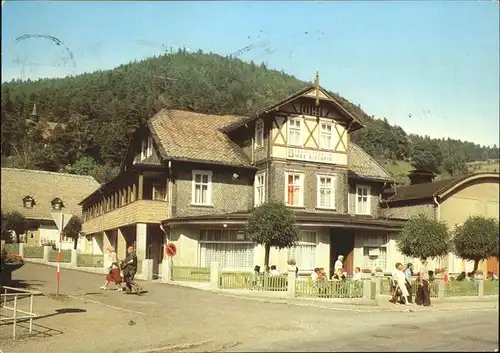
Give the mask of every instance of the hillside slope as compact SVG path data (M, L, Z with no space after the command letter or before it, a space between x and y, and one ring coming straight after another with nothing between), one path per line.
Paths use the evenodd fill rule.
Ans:
M132 131L163 107L167 107L219 114L251 115L257 110L301 89L308 84L282 72L267 69L264 64L247 63L237 59L210 53L189 53L181 49L176 54L168 54L120 66L112 70L101 71L60 79L46 79L35 81L13 81L2 85L2 164L49 170L66 170L83 173L95 173L97 166L92 164L93 160L112 169L119 164ZM444 169L445 159L454 166L447 169L452 173L458 171L457 164L488 158L498 158L498 148L486 148L470 143L453 140L435 140L407 134L399 126L392 126L385 120L374 119L366 114L360 107L335 93L342 104L365 122L366 128L353 134L353 140L378 160L408 161L413 159L414 144L420 144L420 150L425 150L429 144L435 147L434 152L425 156L439 168ZM66 129L56 128L49 141L43 141L40 130L33 132L34 136L29 136L23 121L31 115L34 103L37 103L38 116L47 121L66 123Z

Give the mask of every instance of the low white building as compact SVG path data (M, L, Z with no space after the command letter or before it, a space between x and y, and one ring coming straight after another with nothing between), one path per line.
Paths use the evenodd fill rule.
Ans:
M1 196L1 203L2 215L15 210L25 217L28 224L26 233L19 235L19 239L29 245L48 245L52 243L58 244L60 233L50 213L61 210L64 214L69 214L82 218L82 210L78 203L84 196L98 189L100 185L93 177L89 176L10 168L2 168ZM102 249L97 245L93 248L84 237L77 240L79 251L91 253L94 249L96 253L102 253ZM73 239L63 239L62 249L72 249L74 245Z

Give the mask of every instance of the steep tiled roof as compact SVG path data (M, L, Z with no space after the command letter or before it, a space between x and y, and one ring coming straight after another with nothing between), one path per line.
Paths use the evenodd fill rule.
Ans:
M237 121L246 118L237 116L207 114L177 110L169 110L163 109L148 121L148 125L158 145L163 158L172 158L182 160L209 162L220 164L243 166L250 166L250 162L241 149L226 136L220 129Z
M375 161L375 160L356 144L351 141L348 146L348 168L351 176L356 177L386 180L391 181L393 179L387 171Z
M93 177L79 175L32 170L8 168L1 168L1 208L3 213L11 211L18 211L28 219L52 220L51 214L52 208L51 201L57 197L63 201L64 206L63 211L80 217L82 213L81 207L77 203L86 196L99 188L99 184ZM32 196L36 204L30 209L24 207L22 199L27 196Z
M410 185L397 187L396 189L392 188L387 191L385 196L387 203L431 199L441 193L463 181L473 177L476 178L489 178L493 177L498 179L498 173L476 173L474 174L469 174L447 179L445 179L433 182Z

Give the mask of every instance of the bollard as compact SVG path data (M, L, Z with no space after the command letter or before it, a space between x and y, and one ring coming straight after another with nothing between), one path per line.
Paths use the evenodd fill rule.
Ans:
M166 283L170 283L172 278L171 274L172 275L170 263L170 258L165 256L162 262L162 282Z
M296 290L296 271L295 266L289 266L288 268L287 287L287 295L291 298L295 298Z
M19 243L19 255L24 258L24 245L26 244L22 243Z
M371 300L372 298L372 287L371 283L372 283L371 279L362 279L363 287L363 298L366 300Z

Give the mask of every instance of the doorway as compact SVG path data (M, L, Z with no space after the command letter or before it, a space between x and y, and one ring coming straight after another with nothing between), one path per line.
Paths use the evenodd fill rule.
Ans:
M344 271L351 275L352 275L353 271L353 261L354 239L354 234L352 231L341 229L336 229L332 228L330 232L330 278L334 272L334 265L339 255L343 255L344 257L343 263Z

